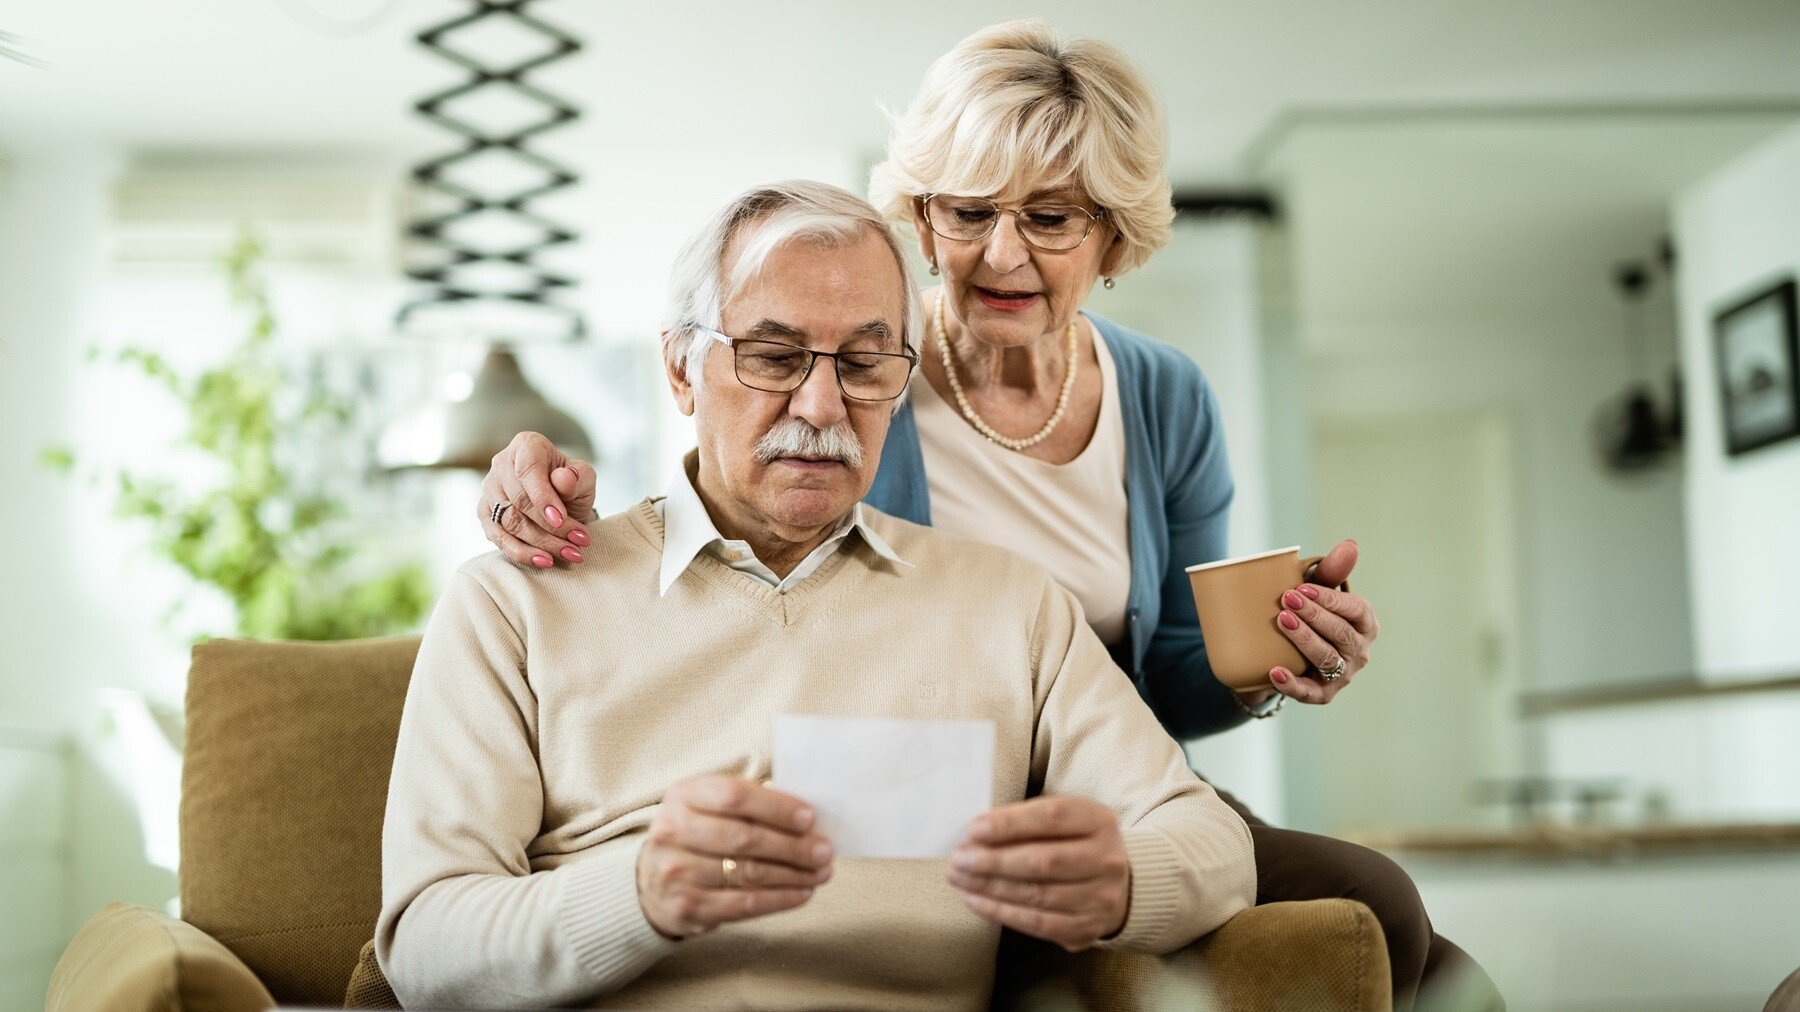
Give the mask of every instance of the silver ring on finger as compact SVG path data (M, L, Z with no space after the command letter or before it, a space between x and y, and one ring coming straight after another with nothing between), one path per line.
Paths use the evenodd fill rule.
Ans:
M496 503L490 512L490 521L497 527L502 526L502 519L504 512L512 505L508 502L503 501Z
M1340 655L1337 659L1335 664L1329 668L1321 668L1320 673L1322 680L1328 683L1333 682L1343 677L1347 672L1347 661Z
M737 880L739 865L736 859L724 856L721 860L721 868L725 889L738 889L739 885Z

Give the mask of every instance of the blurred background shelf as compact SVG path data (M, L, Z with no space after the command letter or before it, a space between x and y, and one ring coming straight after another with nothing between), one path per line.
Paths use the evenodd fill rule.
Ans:
M1800 691L1800 672L1784 672L1726 682L1707 681L1696 675L1656 678L1633 684L1616 684L1561 690L1526 692L1520 696L1520 714L1526 718L1547 716L1578 711L1631 706L1685 699L1713 699L1722 697Z
M1502 830L1464 829L1362 832L1348 835L1357 842L1379 850L1438 856L1578 857L1612 859L1646 855L1695 854L1752 851L1788 852L1800 860L1800 823L1747 823L1739 824L1692 824L1631 827L1591 827L1552 825Z

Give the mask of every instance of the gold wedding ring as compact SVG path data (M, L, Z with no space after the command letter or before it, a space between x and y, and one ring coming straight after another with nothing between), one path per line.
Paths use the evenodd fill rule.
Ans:
M725 888L730 889L738 888L737 878L738 862L733 858L725 857L721 859L721 866Z

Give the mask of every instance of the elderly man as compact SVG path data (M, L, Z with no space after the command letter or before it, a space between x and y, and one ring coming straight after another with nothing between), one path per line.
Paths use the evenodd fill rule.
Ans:
M756 188L732 201L687 244L676 265L664 360L675 399L695 420L699 444L668 492L591 526L593 561L559 580L534 580L494 552L463 565L430 620L406 702L388 799L377 954L397 995L409 1005L975 1007L987 1001L1001 925L1078 949L1095 945L1162 954L1188 943L1254 902L1255 875L1246 825L1199 779L1088 626L1074 597L1023 558L887 517L863 506L891 416L916 361L917 299L897 241L871 207L836 187L797 181ZM975 819L949 861L835 859L805 800L769 788L771 719L781 714L982 719L995 724L994 809Z

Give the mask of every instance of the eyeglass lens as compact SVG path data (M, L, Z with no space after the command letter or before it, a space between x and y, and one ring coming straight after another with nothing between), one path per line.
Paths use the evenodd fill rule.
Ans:
M1067 249L1079 246L1095 223L1092 214L1077 205L1053 202L1032 203L1017 210L1017 227L1028 240L1046 249ZM933 195L927 204L928 219L934 232L947 238L963 241L979 239L990 233L996 225L1001 209L991 201L982 198L947 195Z
M844 352L828 355L777 342L739 341L733 345L737 374L740 381L751 387L769 392L792 392L804 382L816 357L835 357L838 381L845 396L860 400L888 400L898 396L904 389L913 364L908 356L888 353Z

